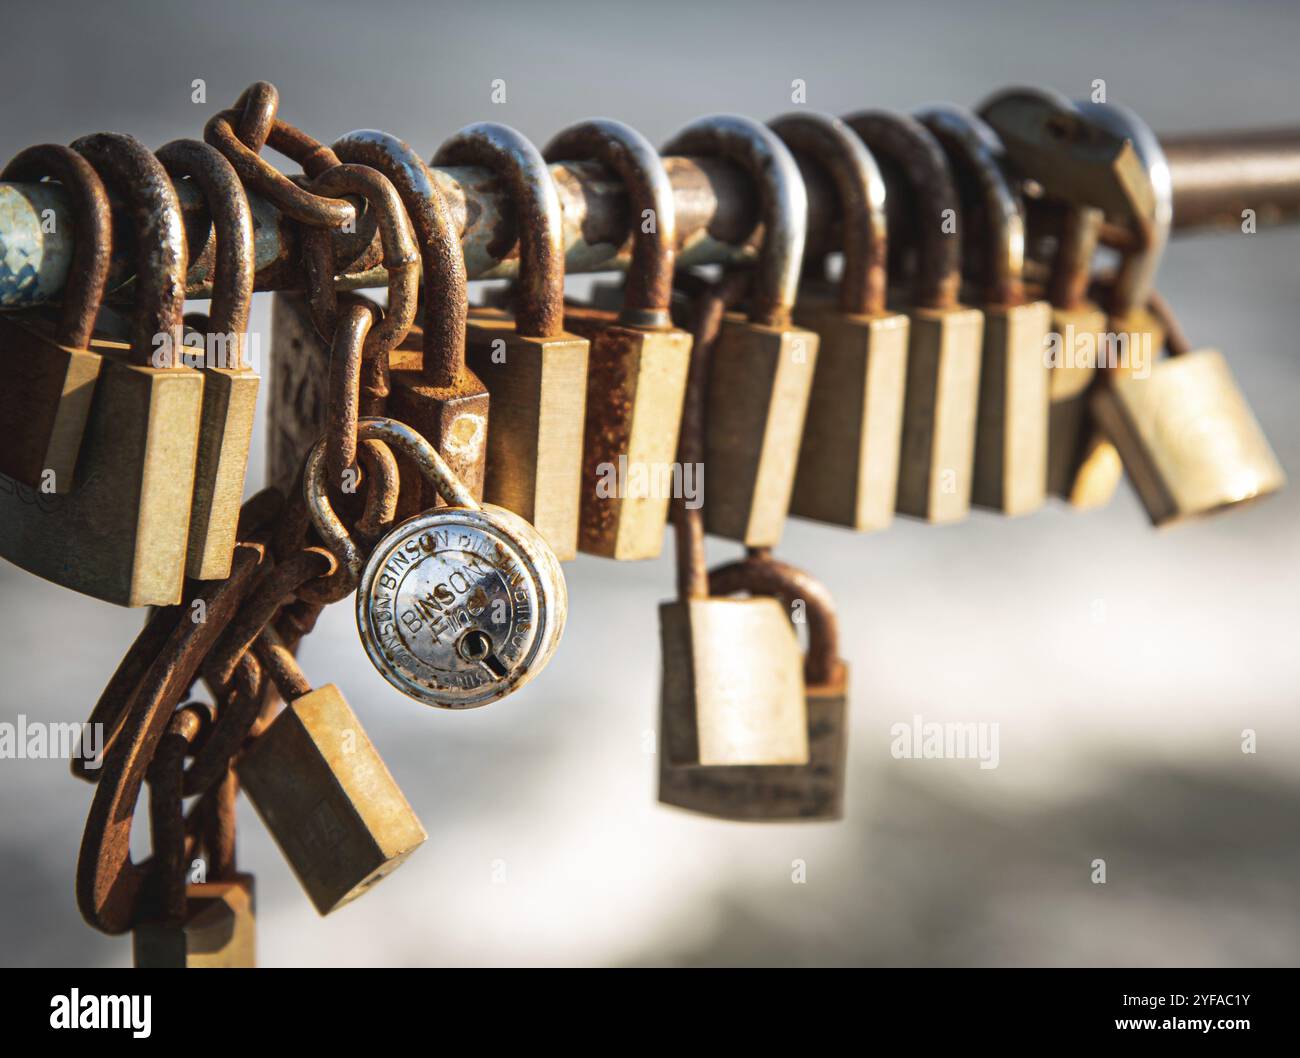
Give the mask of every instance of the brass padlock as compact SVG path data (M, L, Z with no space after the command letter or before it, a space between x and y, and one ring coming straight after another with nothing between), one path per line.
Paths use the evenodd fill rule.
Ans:
M761 206L763 241L749 298L749 314L727 313L709 364L704 462L708 476L707 531L754 546L771 546L779 541L787 517L818 349L818 335L790 323L803 256L807 218L807 195L794 157L774 133L753 120L731 114L701 118L682 129L663 149L666 154L724 157L740 166L756 186Z
M325 487L325 439L311 451L304 474L304 490L314 527L337 558L344 574L356 585L356 618L362 643L375 668L399 691L429 705L459 709L484 705L517 691L546 666L559 643L567 613L567 587L558 561L537 529L515 513L490 504L479 505L429 442L404 424L386 418L363 418L358 423L357 438L382 442L418 469L429 486L447 502L405 521L382 537L365 559L332 508Z
M267 647L257 654L288 705L240 758L237 768L243 788L320 914L325 915L360 896L396 868L427 838L426 832L339 689L331 684L313 690L285 647L266 631L262 633Z
M394 185L408 213L422 260L423 300L422 325L413 326L405 339L390 355L392 390L387 402L387 411L430 441L477 500L483 496L489 420L489 393L483 382L466 367L466 323L468 308L466 270L459 235L445 199L428 167L407 143L382 131L362 130L347 134L331 146L341 160L371 166L385 175ZM436 496L423 496L419 475L404 465L399 517L406 517L435 504Z
M35 574L76 591L124 606L171 605L180 600L184 578L203 387L203 374L181 365L183 304L187 261L183 226L177 195L161 164L137 139L108 133L85 137L72 144L130 206L138 226L137 299L129 349L108 341L100 344L103 360L83 440L74 489L63 496L34 496L24 490L0 491L0 555Z
M780 117L769 124L795 154L800 164L825 169L837 193L843 217L843 270L838 292L814 288L804 279L794 311L794 321L819 335L819 346L790 507L791 514L861 530L883 529L893 521L901 443L909 329L908 316L887 309L887 226L884 206L885 186L877 164L861 140L837 118L803 112Z
M1041 508L1046 498L1049 404L1048 340L1052 312L1047 301L1029 299L1024 284L1025 219L1023 205L1004 169L1004 153L996 134L985 122L962 107L942 105L928 107L916 116L941 143L971 207L967 215L982 218L983 238L964 240L969 253L977 244L982 250L982 267L974 271L982 291L977 300L985 320L971 503L1015 516Z
M805 705L807 720L808 762L801 765L751 765L708 767L671 767L665 754L660 754L659 801L712 816L740 820L833 820L842 818L848 729L847 707L848 667L838 656L838 633L833 603L826 589L809 575L763 555L750 558L713 570L708 577L711 596L724 596L739 592L777 598L790 617L807 623L808 645L804 660Z
M200 189L211 217L215 247L210 314L185 318L187 326L202 339L201 362L204 385L186 563L186 575L201 580L222 579L229 576L243 492L260 380L257 372L248 367L243 353L254 282L253 221L247 197L233 167L217 149L197 140L174 140L155 153L171 177L187 177Z
M583 427L587 386L588 341L563 329L564 244L561 206L546 163L531 142L505 125L481 123L466 127L442 145L433 160L437 166L480 166L492 170L509 188L515 207L519 236L519 274L514 315L491 309L476 310L469 318L467 338L468 363L490 392L494 421L487 439L487 462L484 495L488 502L516 513L534 525L560 561L574 558L577 548Z
M865 111L844 119L896 181L890 192L910 195L908 219L914 222L917 262L907 310L910 326L906 394L896 510L937 524L963 520L968 515L972 485L984 323L982 313L959 302L962 235L959 228L960 203L948 162L936 138L912 117L883 111Z
M1162 299L1150 299L1165 334L1169 357L1152 365L1148 373L1131 370L1110 370L1090 399L1098 423L1115 446L1153 524L1161 526L1186 518L1216 512L1275 492L1285 484L1285 474L1220 351L1204 348L1193 351Z
M45 495L69 492L74 485L76 465L102 359L89 345L109 268L112 230L108 198L100 177L82 156L62 145L46 144L27 148L12 159L0 174L5 181L57 179L70 200L74 227L73 249L59 323L52 334L19 315L0 314L0 372L6 383L0 390L0 433L6 440L0 451L0 472L22 486L38 489Z
M672 325L670 306L676 247L675 209L672 186L652 145L630 127L606 118L573 125L559 133L543 151L547 161L598 161L615 173L627 189L633 248L621 309L615 312L569 305L565 313L565 330L589 340L578 545L583 552L621 560L655 558L662 550L691 351L691 335Z

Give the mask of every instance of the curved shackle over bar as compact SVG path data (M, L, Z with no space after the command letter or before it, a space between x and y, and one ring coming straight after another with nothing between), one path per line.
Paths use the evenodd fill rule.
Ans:
M807 196L803 180L791 152L771 130L751 119L736 115L714 115L691 122L666 143L661 153L724 157L740 166L757 185L764 234L749 299L751 322L782 327L788 322L797 293L806 238Z
M768 124L791 151L828 171L835 188L841 217L843 268L839 289L839 307L845 314L876 315L885 311L888 284L887 263L888 243L884 180L876 161L859 136L836 117L815 112L796 112L780 116Z
M658 153L646 138L626 124L602 117L572 125L556 134L542 153L547 162L596 160L613 171L623 183L629 201L632 237L632 257L626 276L624 302L619 321L628 326L653 329L671 327L672 284L676 255L676 219L673 189ZM646 211L652 211L652 223L648 228L644 221Z

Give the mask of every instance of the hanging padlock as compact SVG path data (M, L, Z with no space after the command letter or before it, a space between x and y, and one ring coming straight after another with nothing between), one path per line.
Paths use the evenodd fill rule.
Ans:
M1119 451L1124 466L1154 526L1222 510L1276 492L1286 483L1284 472L1220 351L1204 348L1193 351L1163 300L1153 296L1150 301L1165 336L1169 355L1145 372L1110 370L1091 396L1091 406L1101 428Z
M740 820L834 820L842 817L848 732L847 709L848 667L838 656L838 632L833 603L825 588L805 573L765 556L752 556L709 573L709 594L718 598L740 592L753 596L773 596L793 620L807 623L808 643L804 659L804 674L808 756L807 764L746 765L713 767L671 767L665 754L660 754L659 801L716 817Z
M764 236L748 301L748 314L728 313L709 359L703 464L708 478L707 531L752 546L771 546L779 541L788 513L818 349L818 335L790 323L805 245L807 204L805 188L793 155L772 131L750 119L729 114L701 118L675 134L662 153L722 157L738 165L756 186Z
M0 372L6 383L0 390L0 434L6 441L0 452L0 473L44 494L69 492L73 488L77 460L101 366L101 356L89 346L108 271L111 254L111 216L107 194L99 176L83 156L62 145L46 144L27 148L12 159L0 174L4 181L57 179L70 201L73 227L73 248L59 322L51 334L42 320L0 313Z
M36 575L88 595L124 606L169 605L180 600L184 576L203 390L203 374L181 365L182 317L187 259L182 219L176 193L161 164L137 139L108 133L85 137L72 144L129 207L137 232L136 304L129 349L101 342L102 362L77 466L77 484L67 495L34 497L20 490L0 493L0 554Z
M961 249L958 195L943 150L931 134L912 117L883 111L865 111L844 120L862 138L892 181L889 192L903 198L916 248L915 274L907 306L910 326L905 405L896 510L937 524L959 521L967 517L971 493L983 328L982 313L959 302Z
M489 504L479 505L428 441L403 424L386 418L363 418L358 422L357 438L379 440L412 463L447 505L428 510L400 524L378 542L365 559L331 506L325 487L325 440L311 451L304 475L304 489L314 526L355 585L357 626L366 652L380 674L402 693L432 706L460 709L484 705L516 691L542 670L558 646L567 614L567 591L558 560L537 529L514 512Z
M236 768L244 789L319 913L325 915L358 897L398 867L428 836L340 690L331 683L313 690L290 653L270 630L263 632L258 657L288 705L242 755Z
M1004 152L995 132L977 116L958 106L942 105L927 107L916 116L942 144L959 184L967 194L968 216L981 220L981 239L964 232L964 247L981 250L982 266L974 271L982 291L977 300L985 321L971 503L1015 516L1037 510L1045 501L1048 440L1048 341L1052 311L1046 301L1029 299L1024 284L1025 219L1021 199L1004 171Z
M483 382L466 367L466 322L468 307L465 263L459 237L447 203L425 163L404 141L381 131L362 130L347 134L331 146L342 161L367 165L380 171L394 184L410 219L422 261L423 289L423 317L390 356L392 390L387 405L389 413L429 440L476 499L483 495L489 416L489 393ZM403 467L403 494L398 517L406 517L435 504L435 496L422 496L422 479L408 467Z
M908 341L908 317L887 308L887 226L884 205L885 187L878 166L860 139L838 119L814 113L795 113L774 120L769 125L793 152L800 165L824 168L837 195L842 217L843 269L838 292L802 281L794 313L795 322L819 335L819 346L790 507L791 514L862 530L883 529L891 523L894 514L902 428Z
M188 177L200 190L212 220L212 236L215 242L211 305L207 317L187 318L187 323L203 340L201 367L204 387L186 565L187 575L197 579L222 579L229 575L245 479L260 377L246 364L244 347L254 282L253 221L246 194L232 166L216 148L197 140L174 140L155 153L171 177Z
M477 310L470 315L467 338L468 363L490 392L494 426L488 433L484 495L490 503L514 512L534 524L560 561L574 558L577 548L583 424L587 381L588 341L563 329L564 244L561 208L547 165L535 147L514 129L494 123L477 123L463 129L440 147L433 161L438 166L481 166L493 171L509 189L519 232L519 270L513 315L492 309Z
M618 312L568 305L565 314L565 330L589 340L578 543L581 551L621 560L654 558L662 551L691 348L690 334L671 325L670 306L676 247L675 210L672 187L652 145L630 127L605 118L569 126L550 142L543 153L548 161L598 161L620 178L628 195L634 250Z

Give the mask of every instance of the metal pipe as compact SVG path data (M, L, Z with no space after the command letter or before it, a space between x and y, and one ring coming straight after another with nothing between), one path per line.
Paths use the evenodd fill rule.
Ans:
M1259 226L1300 222L1300 129L1174 135L1161 139L1170 163L1174 195L1174 230L1180 233L1241 222L1241 209L1254 209ZM71 211L58 185L0 183L0 309L57 301L66 276L72 247ZM724 263L753 257L758 211L756 195L739 169L723 160L669 156L663 160L675 193L680 264ZM628 206L620 184L597 164L573 162L550 166L563 208L567 271L572 274L625 269L630 258ZM511 211L492 174L480 168L446 168L433 170L461 230L470 278L509 278L515 274L518 254ZM302 279L296 226L253 195L258 290L299 289ZM186 294L194 299L208 297L212 262L205 209L199 195L183 182L178 188L192 251ZM340 286L351 289L382 286L387 281L373 245L358 252L356 237L339 243ZM824 250L834 246L833 190L818 173L805 170L809 204L809 245ZM130 277L130 231L117 230L111 283L119 285Z

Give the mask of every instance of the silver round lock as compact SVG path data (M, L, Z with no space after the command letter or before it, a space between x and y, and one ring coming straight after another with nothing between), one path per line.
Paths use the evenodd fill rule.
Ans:
M309 459L305 485L314 525L344 565L357 572L356 617L361 640L372 663L388 682L409 696L433 706L456 709L476 707L500 699L522 686L546 665L559 642L567 611L567 592L562 571L550 547L530 523L507 509L475 502L431 446L413 430L392 420L372 418L359 421L358 438L380 440L408 455L450 506L433 508L406 520L383 537L364 561L329 506L323 490L323 447L318 445Z

